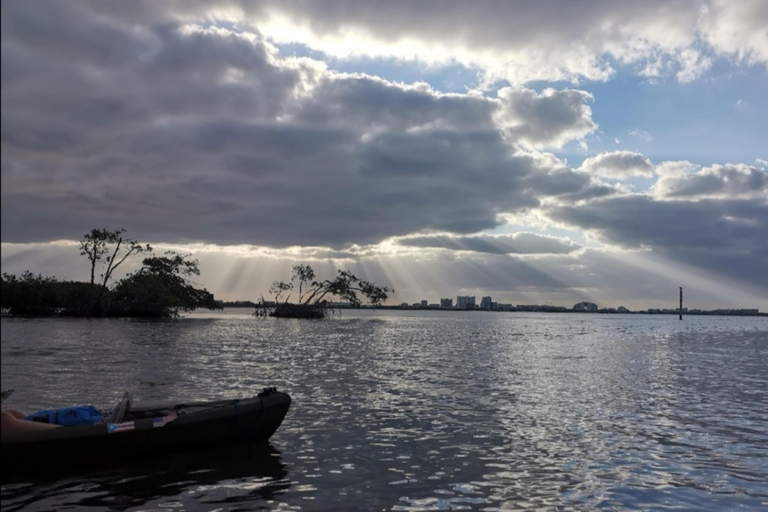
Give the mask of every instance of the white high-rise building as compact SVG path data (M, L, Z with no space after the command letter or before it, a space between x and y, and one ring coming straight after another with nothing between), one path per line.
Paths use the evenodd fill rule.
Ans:
M577 304L572 307L573 311L581 311L594 312L598 311L598 306L594 303L584 301Z
M457 296L456 305L456 309L475 309L475 296Z

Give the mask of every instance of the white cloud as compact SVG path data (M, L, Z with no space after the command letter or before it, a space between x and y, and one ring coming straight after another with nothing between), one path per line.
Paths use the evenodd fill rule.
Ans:
M725 165L715 165L703 168L696 173L672 173L664 172L651 191L654 196L661 199L675 199L679 198L696 199L712 198L731 199L768 198L768 174L763 170L743 164L729 164Z
M414 60L430 63L458 63L482 69L487 83L502 79L518 84L534 80L607 80L615 73L611 60L627 64L638 63L646 76L675 76L681 81L689 81L698 77L712 65L712 55L731 55L750 63L768 63L768 45L764 28L768 22L763 2L730 2L715 0L703 4L709 7L702 12L700 0L652 1L586 1L526 3L524 7L514 2L487 4L454 1L376 4L339 2L332 6L285 2L263 2L257 12L244 15L239 21L253 24L263 33L276 41L288 43L298 42L337 58L374 57ZM456 20L461 20L461 30L456 30Z
M696 171L701 167L699 166L687 161L666 161L657 165L654 171L659 177L674 178L681 178Z
M708 8L704 10L701 20L700 30L704 38L718 53L732 55L742 61L752 64L760 63L765 65L768 61L768 3L762 0L750 1L710 0L707 4Z
M698 78L711 67L713 62L712 58L701 54L701 52L693 48L686 48L679 52L678 60L680 64L680 70L675 74L679 81L683 83L692 81Z
M641 139L647 142L653 141L653 136L648 132L644 130L635 128L628 130L628 134L633 137Z
M647 157L639 153L627 151L615 151L617 152L603 153L596 156L585 159L579 169L582 172L602 177L621 180L632 177L639 176L649 177L653 175L653 165Z

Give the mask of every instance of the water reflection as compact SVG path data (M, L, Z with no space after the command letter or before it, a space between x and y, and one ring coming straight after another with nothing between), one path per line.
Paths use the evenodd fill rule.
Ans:
M129 388L145 399L202 399L253 394L267 384L289 391L295 402L272 442L280 451L281 474L250 472L215 476L207 482L181 468L168 468L167 480L142 477L141 471L114 475L112 488L99 479L74 479L47 487L3 488L3 498L13 492L15 508L45 509L76 502L81 507L110 508L109 500L137 510L182 504L185 509L419 510L590 509L759 509L768 499L763 483L768 479L768 321L748 318L693 318L681 324L665 317L632 316L441 313L347 313L326 323L254 319L244 315L224 315L162 323L3 321L2 386L17 388L10 405L47 404L64 398L95 397ZM144 498L131 489L133 479L147 489ZM221 464L238 468L237 460Z
M287 470L279 451L269 444L171 455L156 459L138 461L130 464L119 464L104 472L64 477L53 474L31 481L2 485L2 510L17 511L31 505L36 509L88 508L94 510L152 510L183 507L203 510L220 506L228 510L235 510L240 503L242 510L253 510L259 506L273 501L291 486Z

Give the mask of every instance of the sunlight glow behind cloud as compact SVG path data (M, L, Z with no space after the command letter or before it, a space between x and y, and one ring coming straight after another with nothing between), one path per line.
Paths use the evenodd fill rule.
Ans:
M273 279L285 277L294 263L311 263L323 274L347 266L394 285L403 301L418 293L491 292L501 297L546 301L600 298L644 305L661 297L656 289L678 276L710 301L768 303L768 241L768 183L765 156L744 150L737 142L767 131L765 99L759 94L768 62L768 3L758 1L686 0L465 3L459 1L402 3L270 1L262 2L136 2L121 4L74 0L69 2L2 2L2 271L19 273L27 268L72 279L82 276L74 241L94 226L126 227L139 240L196 254L204 264L205 282L217 295L244 299ZM696 144L701 133L736 149L740 159L722 157L724 150ZM622 268L636 273L634 286ZM469 72L458 80L454 68Z

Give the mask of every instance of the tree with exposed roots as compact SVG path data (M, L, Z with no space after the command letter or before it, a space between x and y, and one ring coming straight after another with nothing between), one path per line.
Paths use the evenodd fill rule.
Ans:
M292 268L291 282L275 281L269 291L276 296L275 304L269 308L258 307L255 314L263 316L267 314L273 317L304 318L324 318L333 308L329 299L336 298L349 303L353 307L360 307L362 303L361 296L367 299L370 304L379 305L386 301L388 294L393 292L392 288L379 286L371 282L359 278L349 271L345 270L338 270L335 278L320 281L316 281L314 271L310 265L297 265ZM279 302L279 297L286 291L294 289L294 282L298 282L299 295L297 304L288 302L289 295L284 302Z

